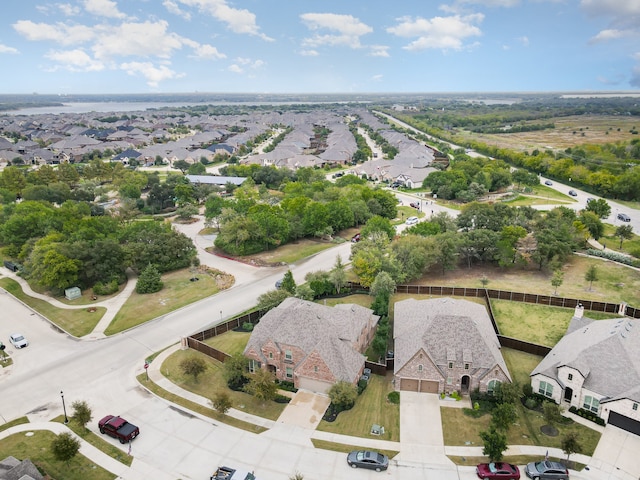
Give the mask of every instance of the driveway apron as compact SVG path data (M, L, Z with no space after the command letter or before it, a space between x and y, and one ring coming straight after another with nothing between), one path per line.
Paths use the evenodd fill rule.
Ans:
M640 436L625 431L612 425L607 425L592 457L590 465L596 468L606 475L605 479L610 479L635 480L640 478Z

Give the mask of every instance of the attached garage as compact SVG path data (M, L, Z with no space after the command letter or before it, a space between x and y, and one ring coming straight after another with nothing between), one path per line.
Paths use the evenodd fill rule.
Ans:
M298 383L297 387L300 389L304 389L313 392L326 394L333 384L326 382L306 377L298 377Z
M400 385L400 390L403 391L409 391L418 392L419 390L419 380L415 379L401 378Z
M640 435L640 422L638 421L618 413L614 411L610 411L608 419L608 423L628 432L632 433L636 435Z
M422 380L420 384L420 392L425 393L439 393L439 382L437 381L432 381Z

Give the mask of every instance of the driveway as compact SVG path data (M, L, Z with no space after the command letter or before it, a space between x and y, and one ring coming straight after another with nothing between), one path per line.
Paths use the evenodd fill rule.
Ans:
M414 462L430 464L449 465L454 465L445 455L439 400L439 395L433 394L401 391L400 396L400 434L401 452L398 458L399 462Z
M299 390L292 399L278 418L277 423L283 423L292 426L296 426L312 430L316 429L330 403L330 397L305 390Z
M607 425L594 453L591 461L589 465L598 469L604 476L598 477L605 480L610 479L635 480L640 478L640 437L611 425Z

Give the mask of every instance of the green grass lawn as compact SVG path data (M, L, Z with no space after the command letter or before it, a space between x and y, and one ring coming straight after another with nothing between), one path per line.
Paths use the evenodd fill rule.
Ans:
M519 194L515 198L502 201L512 207L529 206L540 205L557 204L559 205L572 203L568 200L562 200L555 198L544 197L528 195L524 194ZM567 199L570 197L566 197Z
M230 395L233 408L268 419L276 420L284 409L285 405L271 401L263 402L248 394L234 391L228 388L222 376L222 363L194 350L180 350L169 356L163 363L161 367L162 374L175 384L186 390L211 400L216 392L225 391ZM207 370L194 381L193 377L185 375L179 367L181 360L194 356L204 359L207 364Z
M395 441L399 441L399 405L388 402L387 394L392 391L391 376L384 377L377 375L372 375L367 388L358 398L354 407L350 410L341 412L334 422L321 421L318 429L324 431L340 434ZM383 425L385 429L385 434L378 436L372 436L370 432L373 424Z
M247 344L250 337L250 332L241 332L229 331L203 341L208 345L218 350L233 356L236 354L242 354Z
M195 275L200 280L195 282L189 281L194 275L187 268L162 275L163 289L153 294L140 294L133 292L107 328L104 334L111 335L123 331L202 299L218 293L221 285L231 286L229 275L214 271L210 273L199 273Z
M91 332L95 327L107 310L103 307L97 307L96 312L90 312L86 309L64 309L58 308L45 301L26 295L19 284L14 280L7 278L0 278L0 286L14 296L73 336L81 337Z
M615 236L616 226L609 224L605 224L604 235L597 241L606 246L607 249L630 254L635 251L640 251L640 235L634 234L632 238L628 240L623 240L622 244L622 248L620 248L620 238Z
M55 479L76 480L107 480L116 479L115 475L95 464L79 453L68 463L57 461L51 452L50 446L56 435L50 431L34 430L33 435L27 436L26 432L13 434L0 441L0 458L4 459L8 456L13 456L20 460L29 459L43 472Z

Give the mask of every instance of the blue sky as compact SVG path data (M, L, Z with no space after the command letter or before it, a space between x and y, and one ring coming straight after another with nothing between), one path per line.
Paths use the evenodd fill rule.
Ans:
M438 92L511 92L635 90L640 88L640 0L454 0L448 3L426 0L70 0L59 1L3 0L0 21L0 45L1 93L135 93L160 92L315 93Z

